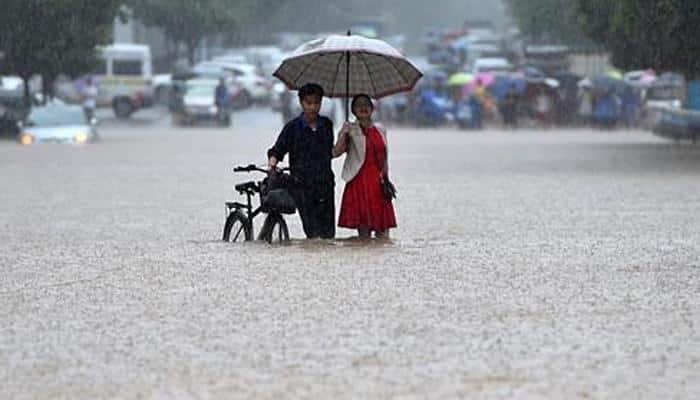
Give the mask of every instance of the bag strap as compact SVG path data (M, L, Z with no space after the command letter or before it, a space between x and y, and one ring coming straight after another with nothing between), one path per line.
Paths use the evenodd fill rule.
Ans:
M383 175L388 175L388 140L386 135L387 131L385 127L380 123L375 123L374 126L379 130L380 134L380 136L385 145L385 164L382 171Z

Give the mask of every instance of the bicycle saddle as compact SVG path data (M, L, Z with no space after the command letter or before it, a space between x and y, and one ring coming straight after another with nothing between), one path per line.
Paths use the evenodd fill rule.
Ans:
M251 182L247 182L235 185L235 190L239 192L246 192L250 191L254 192L258 190L257 184L253 181L249 181Z

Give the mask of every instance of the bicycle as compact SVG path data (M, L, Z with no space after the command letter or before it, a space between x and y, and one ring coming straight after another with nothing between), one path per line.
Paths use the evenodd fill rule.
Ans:
M270 190L269 177L261 181L250 181L234 185L234 190L241 195L245 195L247 200L245 204L238 202L226 202L227 215L224 227L222 240L228 242L251 241L254 236L253 219L262 213L267 214L257 240L264 240L271 244L275 242L282 243L289 241L289 231L282 213L293 214L295 210L288 205L283 208L278 207L265 201L274 190ZM251 165L235 167L233 172L260 172L268 174L267 170ZM289 168L277 169L278 179L292 181L291 176L285 173ZM253 210L252 198L257 195L259 199L259 206ZM288 193L281 193L282 196L289 196L288 199L293 202ZM276 189L281 192L287 189Z

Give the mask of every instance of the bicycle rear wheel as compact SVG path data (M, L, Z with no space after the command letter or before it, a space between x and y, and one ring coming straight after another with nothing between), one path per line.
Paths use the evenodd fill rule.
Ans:
M230 213L226 220L224 227L222 240L228 242L239 242L252 240L252 227L247 217L240 211L237 210Z
M287 225L282 215L277 213L269 213L264 222L257 240L264 240L271 244L276 243L284 243L289 241L289 234Z

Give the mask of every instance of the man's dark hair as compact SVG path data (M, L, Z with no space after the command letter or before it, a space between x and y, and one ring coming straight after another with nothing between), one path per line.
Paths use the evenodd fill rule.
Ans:
M319 85L315 83L309 83L304 85L299 89L298 94L299 99L302 100L306 97L312 95L318 95L320 99L324 96L324 92L323 88Z

